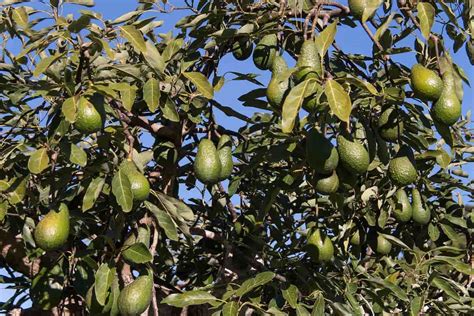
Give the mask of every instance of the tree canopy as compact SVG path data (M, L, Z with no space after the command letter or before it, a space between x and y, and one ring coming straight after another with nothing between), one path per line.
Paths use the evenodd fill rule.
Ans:
M178 4L152 0L137 1L136 9L110 21L94 8L94 0L61 0L39 1L5 0L0 5L0 282L16 291L0 305L0 311L22 314L163 315L257 315L474 314L472 239L474 216L468 203L474 194L468 168L473 159L471 113L463 102L463 85L469 85L469 77L454 56L465 55L474 65L474 5L472 1L352 0L347 2L308 0L253 1L186 0ZM358 31L373 53L364 56L339 44L340 35ZM234 81L247 82L235 105L224 105L214 96ZM168 15L185 12L171 33L161 31ZM223 72L219 67L223 58L232 58L232 71ZM408 55L418 64L406 63Z

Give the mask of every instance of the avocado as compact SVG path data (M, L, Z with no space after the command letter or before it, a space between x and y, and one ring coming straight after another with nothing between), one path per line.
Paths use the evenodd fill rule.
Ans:
M253 44L251 40L246 36L239 36L233 44L232 49L232 53L234 57L238 60L245 60L249 57L251 56L253 49Z
M376 244L376 251L378 254L385 255L389 254L391 250L392 246L392 245L382 234L378 234Z
M133 199L136 201L143 201L147 199L149 195L150 191L150 185L147 178L140 172L137 169L136 171L132 171L128 173L126 173L126 175L131 185L131 189L133 194Z
M233 170L232 147L232 142L231 138L227 135L222 135L219 140L217 148L219 158L221 165L221 170L219 176L219 181L225 180L231 175Z
M431 218L431 214L429 210L423 206L423 204L421 196L419 191L415 188L413 188L412 191L412 217L414 222L421 225L425 225L428 224Z
M427 68L420 64L416 64L412 67L410 76L411 82L411 86L416 97L426 101L435 101L440 97L443 90L443 82L436 72Z
M296 66L298 70L295 74L296 81L301 82L307 79L312 78L318 78L322 73L322 69L321 62L319 54L316 43L313 39L308 39L303 42L297 62Z
M281 107L285 98L289 91L290 83L290 79L285 77L284 72L289 69L285 60L281 56L277 55L274 59L272 66L272 76L266 91L267 100L272 107L277 108Z
M414 164L414 157L412 152L410 148L406 146L402 146L398 152L395 158L390 161L388 171L389 171L389 175L394 184L400 186L405 186L415 182L417 178L417 171Z
M462 109L460 101L455 91L454 79L451 69L442 74L443 76L444 87L440 97L434 104L431 110L432 115L435 120L449 126L457 122L461 115Z
M35 229L34 233L34 237L37 245L42 249L47 251L56 249L60 247L65 244L68 238L70 228L69 213L68 207L62 202L59 207L59 211L51 210L45 216L38 224Z
M331 142L315 129L310 130L306 139L306 161L308 165L318 173L323 174L331 174L336 168L339 162L339 155L336 149Z
M316 174L315 176L314 183L314 187L317 192L324 194L329 194L334 193L338 190L339 186L339 179L337 174L334 170L331 175L327 176L328 175L324 175Z
M91 102L79 102L77 107L77 111L75 123L75 126L78 131L84 134L90 134L99 131L103 126L103 122L101 114L99 112Z
M369 158L369 154L363 145L355 141L348 140L345 136L339 135L337 138L338 149L339 158L342 165L345 169L351 173L356 174L361 174L366 172L370 163Z
M404 128L404 124L396 110L392 107L387 109L383 111L378 120L378 128L379 134L384 141L393 142L398 140L398 136L403 134Z
M363 235L361 238L361 231L358 229L356 229L352 235L350 239L350 243L355 246L360 246L362 244L363 240Z
M202 182L206 184L212 184L218 182L221 172L221 168L222 168L219 155L215 146L211 140L207 139L202 139L199 144L197 152L194 163L194 171L197 178Z
M411 219L412 215L412 208L409 200L405 190L401 188L396 191L395 196L396 206L394 210L394 215L397 220L401 222L407 222Z
M278 43L277 34L270 34L264 36L258 43L253 53L253 59L254 63L259 69L264 70L269 69L271 66L278 49L277 45Z
M366 0L349 0L348 3L351 15L356 19L359 20L361 20L363 16L363 13L367 5Z
M150 303L152 298L152 294L153 282L151 276L145 275L147 276L141 276L136 279L131 283L124 287L120 293L118 300L118 307L121 315L139 315L145 311L148 307Z
M318 262L329 261L333 258L334 252L334 247L332 241L325 235L321 233L319 229L317 229L308 237L307 242L306 248L308 253L314 262Z

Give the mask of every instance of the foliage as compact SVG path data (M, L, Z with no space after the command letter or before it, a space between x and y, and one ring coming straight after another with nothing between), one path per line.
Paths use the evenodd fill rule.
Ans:
M464 49L472 62L474 54L474 8L471 1L364 1L366 7L355 20L347 6L338 2L306 1L187 1L180 7L153 0L139 0L136 10L109 21L93 10L94 0L5 1L1 4L0 105L0 253L1 281L17 291L8 301L0 303L0 310L19 308L29 299L33 299L33 312L39 308L83 313L86 305L116 315L119 292L141 274L155 283L150 311L158 306L163 315L179 314L182 308L214 315L260 314L299 315L388 313L473 314L472 249L473 213L461 200L472 197L472 183L466 183L465 166L473 161L469 111L450 127L432 119L429 109L433 104L419 100L410 88L410 67L400 56L411 56L440 75L450 71L456 99L462 100L466 74L448 52ZM269 34L277 39L277 47L260 44L258 56L263 63L267 49L273 60L278 52L294 66L303 41L315 39L317 65L284 70L277 78L290 90L280 107L267 104L265 87L258 76L264 72L256 67L245 73L234 58L234 72L221 73L219 63L237 47L248 50ZM306 135L315 128L336 146L336 137L343 134L367 150L370 163L359 176L348 172L339 164L332 176L338 177L339 186L328 195L316 193L313 180L318 177L306 162ZM229 181L204 185L196 179L193 166L199 141L208 138L216 145L222 135L232 136L234 165ZM430 213L429 224L397 220L395 211L410 206L398 204L395 192L400 189L388 176L388 166L403 145L413 151L417 180L403 188L410 197L416 192L416 210ZM70 213L70 235L58 250L44 251L35 245L34 230L42 218L64 202ZM247 80L249 91L243 91L239 101L255 113L250 117L215 100L215 93L226 90L226 82ZM363 41L373 41L372 55L367 56L340 49L337 41L339 32L367 32ZM403 129L387 142L379 136L378 118L389 107L403 122ZM315 230L334 248L334 256L317 262L307 245L307 238ZM128 173L131 169L147 177L151 190L145 202L134 196ZM176 24L176 34L159 31L168 14L184 9L188 13ZM216 111L222 112L239 127L216 120ZM318 102L311 114L304 110L308 97ZM61 15L65 8L81 5L77 14ZM297 83L296 75L311 72L308 79ZM247 50L234 55L252 60Z

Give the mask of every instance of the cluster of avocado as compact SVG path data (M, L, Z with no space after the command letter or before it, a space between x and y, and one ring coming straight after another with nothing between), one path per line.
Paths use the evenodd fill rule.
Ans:
M432 101L433 105L431 109L432 116L436 121L449 126L457 122L461 115L462 110L461 106L461 102L456 93L455 81L453 71L452 69L446 69L440 78L436 72L427 68L420 64L417 64L412 67L410 76L412 89L416 97L424 101Z
M232 143L231 138L227 135L222 135L219 140L217 148L210 139L202 139L198 146L196 157L194 163L194 172L197 179L206 184L213 184L226 179L231 175L233 169L232 150Z

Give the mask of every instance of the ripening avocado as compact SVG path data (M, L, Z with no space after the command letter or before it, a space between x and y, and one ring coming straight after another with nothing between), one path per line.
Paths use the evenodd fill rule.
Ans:
M277 34L270 34L264 36L258 43L253 53L253 59L254 63L259 69L264 70L269 69L271 66L278 49L277 45L278 43Z
M290 79L284 76L284 72L289 69L285 61L282 56L277 55L274 59L272 66L272 76L268 86L266 92L267 99L270 105L276 108L280 108L282 106L284 99L289 92L290 84Z
M318 173L323 174L331 174L336 168L339 162L339 155L337 150L331 142L326 138L321 133L314 129L310 130L306 139L306 161L308 165Z
M395 196L396 205L394 211L394 215L397 220L401 222L407 222L411 219L412 215L412 208L406 192L403 188L401 188L396 191Z
M440 97L443 90L443 82L436 72L427 68L420 64L416 64L412 67L410 76L411 82L411 86L416 97L426 101L436 101Z
M412 217L414 222L421 225L425 225L429 223L431 216L430 210L424 207L420 193L416 188L412 188Z
M133 199L136 201L143 201L147 199L149 195L150 191L150 185L147 178L140 172L137 170L126 173L128 179L131 185L131 190L133 195Z
M359 230L361 229L356 229L352 235L350 241L351 244L355 246L359 246L364 242L365 238L364 231Z
M42 249L47 251L56 249L60 247L65 244L68 238L70 228L69 213L68 207L62 202L59 207L59 211L53 210L49 211L45 216L38 224L35 229L34 234L35 240L37 245Z
M329 237L321 233L319 229L313 231L307 239L307 244L306 246L307 252L313 260L313 261L318 262L329 261L333 258L334 252L334 247L332 242Z
M152 294L153 282L151 277L147 275L145 276L141 276L136 279L131 283L124 287L120 293L118 300L118 307L121 315L139 315L145 311L148 307L150 303L152 298Z
M232 147L232 142L231 138L227 135L222 135L219 141L217 148L219 158L221 165L221 170L219 176L220 181L227 179L231 175L233 170Z
M315 78L319 77L322 73L322 69L321 62L317 47L315 41L311 39L308 39L303 42L297 62L296 67L300 69L295 73L295 77L297 82L301 82L309 78Z
M339 186L339 179L337 174L334 170L331 175L327 176L328 175L324 175L316 174L314 181L314 187L317 192L324 194L329 194L334 193L338 190Z
M91 102L79 102L77 107L77 111L75 125L78 131L84 134L90 134L99 131L103 126L103 122L102 117L99 112Z
M417 171L414 162L414 157L412 152L410 148L404 145L398 152L395 158L390 161L388 171L389 171L389 175L394 184L400 186L405 186L415 182L417 178Z
M376 252L379 254L386 255L390 253L392 246L392 245L389 240L386 239L382 234L378 234L376 244Z
M355 141L348 140L347 138L340 134L337 138L337 148L339 156L340 161L342 165L345 169L351 173L356 174L361 174L366 172L370 163L369 158L369 154L363 145Z
M197 178L202 182L206 184L212 184L218 182L221 172L221 164L219 155L215 146L211 140L207 139L202 139L199 144L197 152L194 163L194 171Z
M233 44L232 49L232 53L234 57L238 60L245 60L249 57L251 56L253 49L253 44L249 37L243 36L242 36L237 38L237 39Z
M461 115L462 110L461 103L455 91L454 79L451 69L442 74L443 76L444 87L440 97L434 104L431 110L432 115L435 120L442 123L446 125L452 125L457 122Z
M364 9L365 9L367 5L366 0L349 0L348 3L350 10L350 12L353 17L358 20L361 20L363 15Z
M404 124L400 116L394 108L389 108L383 111L378 120L378 128L379 134L384 140L389 142L393 142L397 140L399 135L402 136L404 129Z

